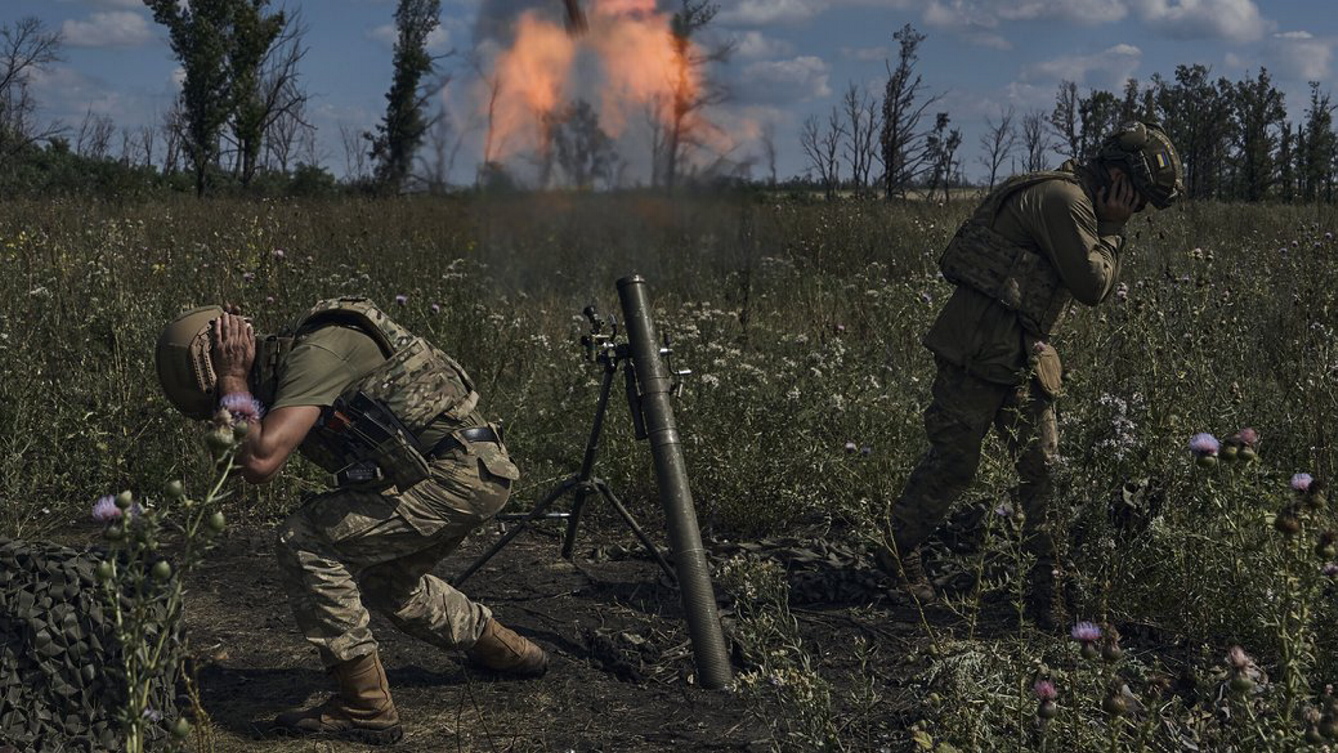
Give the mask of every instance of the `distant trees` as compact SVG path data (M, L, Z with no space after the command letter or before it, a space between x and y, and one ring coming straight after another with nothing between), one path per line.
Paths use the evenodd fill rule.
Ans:
M924 96L922 77L915 71L919 46L927 38L907 23L892 36L899 45L897 64L894 69L888 62L888 78L884 88L880 137L881 159L883 166L883 193L886 198L903 196L907 188L924 175L930 158L919 123L926 110L939 100L941 95Z
M427 50L427 38L439 26L440 0L399 0L395 16L397 39L394 50L394 72L392 85L386 96L387 109L375 135L370 137L372 156L376 162L374 178L383 191L397 192L402 189L411 169L416 151L421 144L429 124L422 114L425 98L420 89L423 77L433 72L435 63Z
M1005 108L1001 107L997 124L987 115L985 121L986 129L980 138L980 145L984 153L980 163L988 170L988 187L993 188L997 181L1002 166L1009 158L1018 141L1018 135L1014 123L1014 107Z
M652 182L672 192L680 176L683 162L689 149L700 144L706 130L714 127L700 115L704 109L724 102L727 98L726 91L709 78L708 71L710 64L726 61L733 52L733 44L729 43L709 49L701 48L693 43L694 38L715 19L719 6L707 0L680 0L680 7L671 20L671 41L673 64L668 93L652 102L650 116L652 127Z
M10 25L0 25L0 169L15 154L59 133L59 126L38 124L36 116L36 103L29 88L32 76L45 67L61 60L61 41L59 33L48 31L41 20L35 17L25 17Z

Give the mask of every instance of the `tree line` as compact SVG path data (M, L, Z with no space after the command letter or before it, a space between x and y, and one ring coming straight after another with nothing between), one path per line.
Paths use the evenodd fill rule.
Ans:
M61 38L33 17L0 26L0 194L92 191L112 195L165 187L203 194L222 191L313 194L337 191L335 176L322 165L301 72L306 30L299 12L270 9L271 0L142 0L167 37L184 74L180 95L157 124L119 130L109 117L89 112L76 128L43 121L30 87L35 73L61 60ZM1083 160L1117 124L1135 118L1160 120L1181 151L1191 198L1254 201L1333 201L1338 161L1331 97L1314 81L1301 122L1289 121L1283 95L1264 68L1242 81L1214 78L1204 65L1181 65L1169 79L1157 73L1146 82L1129 79L1120 93L1060 82L1052 109L1019 113L1008 107L987 118L977 158L991 186L1010 173L1055 167L1055 158ZM800 185L818 186L830 198L842 191L897 200L914 193L949 196L950 188L965 185L962 134L917 70L924 35L908 23L892 34L896 50L880 93L849 84L826 118L808 117L797 135L808 168ZM385 114L372 129L341 128L347 186L365 191L446 190L463 135L443 106L430 115L427 101L451 81L428 51L428 38L437 27L441 0L396 0L393 66ZM777 185L775 127L762 129L759 155L738 159L709 153L710 109L728 100L727 91L712 79L713 67L729 59L729 43L706 49L690 43L713 20L717 8L707 0L682 0L670 28L680 78L645 109L651 145L651 185L669 190L688 179L749 176L760 161L771 177L761 184ZM626 165L589 103L577 100L536 117L541 143L532 158L540 187L617 187ZM518 186L509 168L494 159L489 121L479 186ZM501 83L472 61L495 98ZM699 89L687 86L689 80L707 82Z

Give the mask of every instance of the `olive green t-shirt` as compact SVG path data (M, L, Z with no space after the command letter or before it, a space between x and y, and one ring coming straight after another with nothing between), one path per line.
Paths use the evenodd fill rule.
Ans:
M272 409L297 406L329 407L345 388L385 361L385 357L374 339L360 330L343 326L334 325L322 327L300 337L284 360L280 370L276 394Z

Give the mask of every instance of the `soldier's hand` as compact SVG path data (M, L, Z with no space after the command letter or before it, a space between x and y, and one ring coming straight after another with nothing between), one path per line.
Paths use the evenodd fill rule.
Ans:
M211 357L215 371L220 381L228 377L246 379L249 374L255 355L255 338L252 325L247 319L235 313L228 312L212 321L212 342Z
M1139 211L1145 206L1146 202L1134 187L1127 175L1119 173L1110 185L1100 190L1095 210L1099 221L1123 225L1135 213Z

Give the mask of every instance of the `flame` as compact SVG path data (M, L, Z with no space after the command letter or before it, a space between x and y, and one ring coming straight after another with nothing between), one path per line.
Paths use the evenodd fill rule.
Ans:
M701 90L700 70L686 61L698 52L690 40L676 40L672 32L672 16L656 11L654 0L595 0L589 14L589 32L573 39L563 27L530 10L518 17L514 45L499 54L483 94L482 110L491 123L485 160L499 160L527 149L547 149L544 117L594 87L594 94L585 96L598 111L601 127L615 139L623 132L632 116L650 107L663 124L671 124L674 109L668 105L677 96L683 101L694 101ZM586 52L598 62L597 81L578 81L576 62Z

